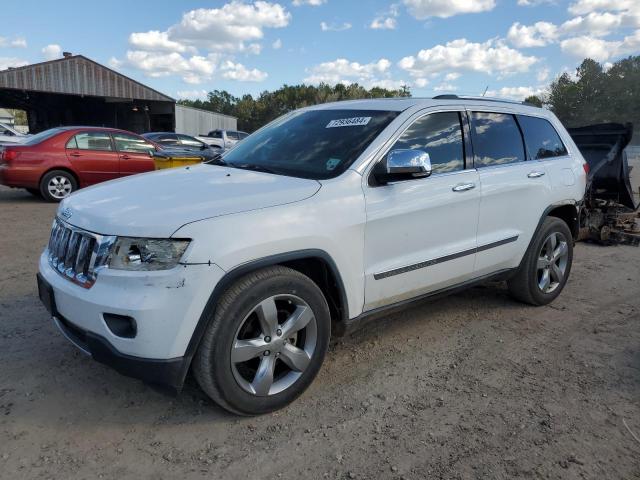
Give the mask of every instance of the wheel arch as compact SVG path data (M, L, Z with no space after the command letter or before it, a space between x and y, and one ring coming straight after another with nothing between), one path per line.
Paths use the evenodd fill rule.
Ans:
M342 336L346 331L346 320L349 315L346 291L340 274L334 260L327 252L317 249L308 249L278 254L254 260L240 265L226 273L214 288L198 321L184 355L183 374L184 379L216 307L218 300L227 289L236 281L243 276L257 270L278 265L285 266L304 274L317 284L324 294L330 309L332 321L332 333Z
M40 176L38 182L38 188L40 188L42 180L45 176L53 171L63 171L68 173L73 176L79 188L81 188L81 184L79 176L73 169L66 166L52 166L43 172Z
M575 203L568 203L566 204L551 206L547 209L546 215L543 216L543 219L550 216L558 218L562 220L566 223L570 230L574 241L577 239L579 231L579 212Z

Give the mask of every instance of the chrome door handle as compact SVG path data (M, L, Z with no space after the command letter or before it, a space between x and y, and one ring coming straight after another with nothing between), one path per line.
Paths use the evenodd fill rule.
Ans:
M455 186L451 189L455 192L458 192L467 191L475 188L475 183L463 183Z
M537 178L541 177L545 175L545 172L541 171L532 171L527 175L529 179L530 178Z

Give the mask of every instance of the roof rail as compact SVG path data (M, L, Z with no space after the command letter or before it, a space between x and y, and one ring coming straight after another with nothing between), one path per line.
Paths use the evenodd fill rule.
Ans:
M443 94L432 97L433 99L440 100L452 100L456 99L477 101L481 101L503 103L525 105L534 106L528 102L497 98L492 97L474 96L460 96L453 94Z

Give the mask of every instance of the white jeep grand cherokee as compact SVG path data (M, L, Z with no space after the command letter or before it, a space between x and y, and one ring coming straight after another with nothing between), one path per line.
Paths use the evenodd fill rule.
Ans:
M414 300L432 297L490 279L505 279L514 297L532 305L547 304L559 295L569 276L580 205L585 191L585 162L567 132L550 111L516 103L449 96L432 99L390 99L353 101L314 106L287 114L254 133L235 148L207 164L134 176L80 191L60 204L48 246L40 258L39 295L65 336L87 354L125 374L180 391L189 369L209 397L230 411L247 415L264 413L283 407L303 392L321 368L331 333L341 334L367 319Z

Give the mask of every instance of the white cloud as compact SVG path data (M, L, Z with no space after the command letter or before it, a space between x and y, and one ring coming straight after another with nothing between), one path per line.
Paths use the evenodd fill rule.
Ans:
M390 17L383 18L379 17L373 20L370 25L370 29L389 30L394 30L397 26L397 19Z
M11 40L7 38L0 36L0 47L2 48L6 47L19 48L26 48L27 44L26 40L22 37L17 37Z
M323 21L320 24L320 26L322 31L344 31L352 28L351 24L347 22L341 24L337 24L335 23L329 24Z
M23 66L28 65L28 61L22 59L11 57L0 57L0 71L5 70L9 68L14 68Z
M199 90L181 90L176 92L178 98L183 99L188 99L193 100L200 99L204 99L207 97L208 93L206 90L203 89Z
M189 48L181 43L169 39L169 35L167 31L162 32L157 30L152 30L147 32L143 32L131 33L129 37L129 44L136 49L140 50L157 51L179 52L180 53L186 52Z
M309 5L310 6L319 6L325 3L326 3L327 0L293 0L292 4L295 6Z
M392 4L388 10L375 17L370 24L369 28L373 29L386 30L391 30L396 29L397 25L397 18L399 15L399 8L397 4Z
M62 53L62 49L60 45L55 44L51 44L44 47L41 51L46 61L60 58Z
M640 29L633 34L625 37L621 40L617 41L609 41L597 38L586 36L580 36L563 40L560 44L562 51L577 58L589 58L601 62L611 58L634 53L640 51Z
M442 72L461 71L471 71L497 75L501 76L529 71L530 66L539 61L536 57L522 55L524 54L507 46L502 41L490 40L483 43L468 42L465 38L449 42L445 45L437 45L429 49L420 50L416 55L402 58L398 64L400 68L404 69L416 78L423 77Z
M403 0L410 14L416 18L421 20L431 17L447 18L458 14L471 13L475 13L492 10L495 6L495 0Z
M550 70L548 67L544 67L537 72L536 77L537 81L539 82L543 82L547 80L549 78Z
M216 64L217 58L215 54L211 54L207 57L197 55L186 57L181 54L176 52L167 53L136 50L127 52L125 61L121 61L114 59L110 60L110 65L114 68L128 67L137 69L141 71L147 76L157 78L172 75L180 75L186 83L195 84L199 83L212 77L216 69Z
M259 82L265 80L268 74L257 69L247 69L244 65L227 60L220 66L221 75L223 78L240 81L249 82Z
M623 27L640 27L640 9L637 15L630 12L623 12L615 14L608 12L592 12L584 16L579 16L565 22L560 27L563 33L568 35L583 34L593 36L606 36Z
M275 50L277 50L281 48L282 47L282 43L281 39L276 39L272 44L272 48Z
M427 86L429 83L428 79L420 77L421 78L416 78L414 81L414 85L419 88L423 88Z
M461 74L456 72L451 72L453 73L448 73L444 78L445 81L453 81L458 79L459 77L460 79Z
M396 89L401 87L405 82L401 80L394 80L389 77L389 70L392 64L389 60L382 58L376 62L365 64L350 61L343 58L339 58L334 61L322 63L313 67L309 71L309 76L303 80L307 83L312 84L326 83L333 85L341 83L346 85L357 83L368 88L375 86L385 88Z
M555 3L555 0L518 0L517 4L520 6L536 6L544 4L551 4Z
M232 52L255 51L255 47L247 46L246 42L256 42L264 38L264 28L282 28L288 25L292 15L279 4L260 0L250 4L234 0L218 8L205 8L195 9L184 13L180 22L171 26L165 31L152 30L147 32L132 33L129 40L133 47L138 50L156 50L183 53L190 47L200 47L213 51Z
M527 97L534 95L539 96L545 93L544 87L535 87L522 86L518 87L504 87L497 90L491 90L487 91L486 96L491 97L507 98L517 100L523 100Z
M556 39L558 32L557 26L548 22L538 22L531 26L521 25L518 21L510 27L507 37L512 44L517 47L539 47L544 46L552 42Z
M581 15L600 10L615 11L626 11L624 10L638 11L640 7L638 0L578 0L570 5L568 9L569 13L576 15Z
M452 92L457 90L458 88L454 85L450 83L444 82L440 84L436 86L435 86L433 90L437 92Z

